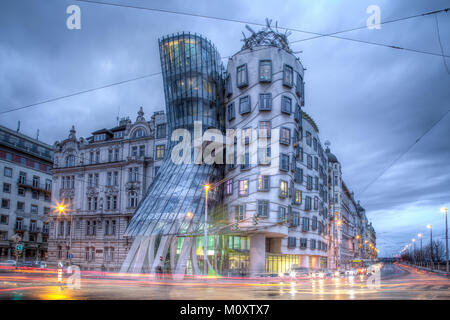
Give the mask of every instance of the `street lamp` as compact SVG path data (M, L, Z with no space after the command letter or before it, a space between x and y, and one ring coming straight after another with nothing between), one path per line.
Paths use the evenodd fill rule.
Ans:
M204 185L205 193L205 218L204 237L204 274L206 277L207 273L207 230L207 226L208 206L208 191L210 190L211 186L212 185L206 184Z
M69 246L69 255L70 265L72 262L72 257L71 259L72 253L72 232L73 216L74 215L70 214L70 221ZM65 215L66 213L66 205L64 205L64 201L63 201L58 204L57 203L56 209L58 213L58 216Z
M423 258L422 243L422 233L420 233L419 232L418 237L420 240L420 256L419 258L422 262Z
M433 255L432 240L432 226L433 225L429 224L428 223L427 228L430 229L430 253L431 261L433 264Z
M447 215L447 209L448 208L445 207L441 208L441 212L445 214L445 219L446 237L445 243L446 245L446 272L449 273L449 261L448 244L448 232Z

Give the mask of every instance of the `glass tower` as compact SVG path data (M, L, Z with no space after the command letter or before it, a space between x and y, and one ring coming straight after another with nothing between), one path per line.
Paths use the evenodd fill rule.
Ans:
M190 163L175 164L170 157L174 148L180 140L173 141L169 138L168 147L164 162L135 213L127 229L126 235L135 239L122 268L122 272L133 272L152 271L161 266L168 256L172 270L183 274L187 264L197 263L195 251L196 242L195 235L201 236L204 229L204 221L205 201L204 184L220 180L223 174L223 165L194 164L194 148L191 147ZM177 129L187 129L191 138L191 146L194 146L194 125L201 125L201 133L210 128L214 128L224 132L223 86L224 70L219 53L211 42L201 36L186 33L159 38L159 44L164 87L169 137ZM220 200L220 195L209 192L208 207L216 207L216 199ZM189 236L181 245L176 237Z

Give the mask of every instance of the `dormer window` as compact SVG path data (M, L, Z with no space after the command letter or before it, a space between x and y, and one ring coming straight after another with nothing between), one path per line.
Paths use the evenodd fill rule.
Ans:
M133 137L134 138L138 138L146 136L145 130L143 129L138 129L134 132Z
M106 139L106 135L107 134L104 133L100 134L94 135L94 141L104 141Z
M117 131L115 132L114 133L114 138L116 139L125 137L124 136L124 131Z

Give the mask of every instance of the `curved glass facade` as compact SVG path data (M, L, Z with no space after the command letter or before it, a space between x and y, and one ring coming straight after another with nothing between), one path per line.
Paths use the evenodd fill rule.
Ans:
M219 180L223 174L223 165L194 164L194 160L188 164L175 164L170 157L173 148L178 142L173 142L169 139L168 148L165 160L158 173L135 213L127 229L126 236L136 237L122 269L124 271L140 271L148 265L154 268L154 249L157 255L165 257L169 249L179 235L201 235L204 229L204 221L205 201L204 184ZM159 44L165 96L169 138L173 130L181 128L188 130L194 139L194 122L201 122L203 132L211 127L223 131L224 125L223 90L223 78L224 70L219 54L211 42L198 35L183 33L161 38ZM220 196L210 192L207 206L213 208ZM186 260L192 244L186 242L181 254L184 258L179 260ZM191 146L191 159L193 160L194 152ZM156 236L159 240L151 240Z

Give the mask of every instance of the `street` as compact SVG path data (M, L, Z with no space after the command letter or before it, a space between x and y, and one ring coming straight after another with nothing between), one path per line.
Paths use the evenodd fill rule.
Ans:
M386 264L381 271L380 287L368 287L366 280L359 277L325 279L275 280L225 280L221 279L204 281L191 279L180 281L156 279L141 276L134 279L115 276L111 276L100 278L82 274L81 279L80 289L76 290L68 288L66 282L67 277L63 279L62 284L58 284L56 270L46 271L22 270L15 272L0 269L0 299L24 300L33 299L56 300L125 299L144 299L155 300L180 299L207 300L214 299L237 300L275 299L288 300L337 299L351 300L360 299L450 299L450 280L442 276L427 273L408 267L400 266L393 264Z

